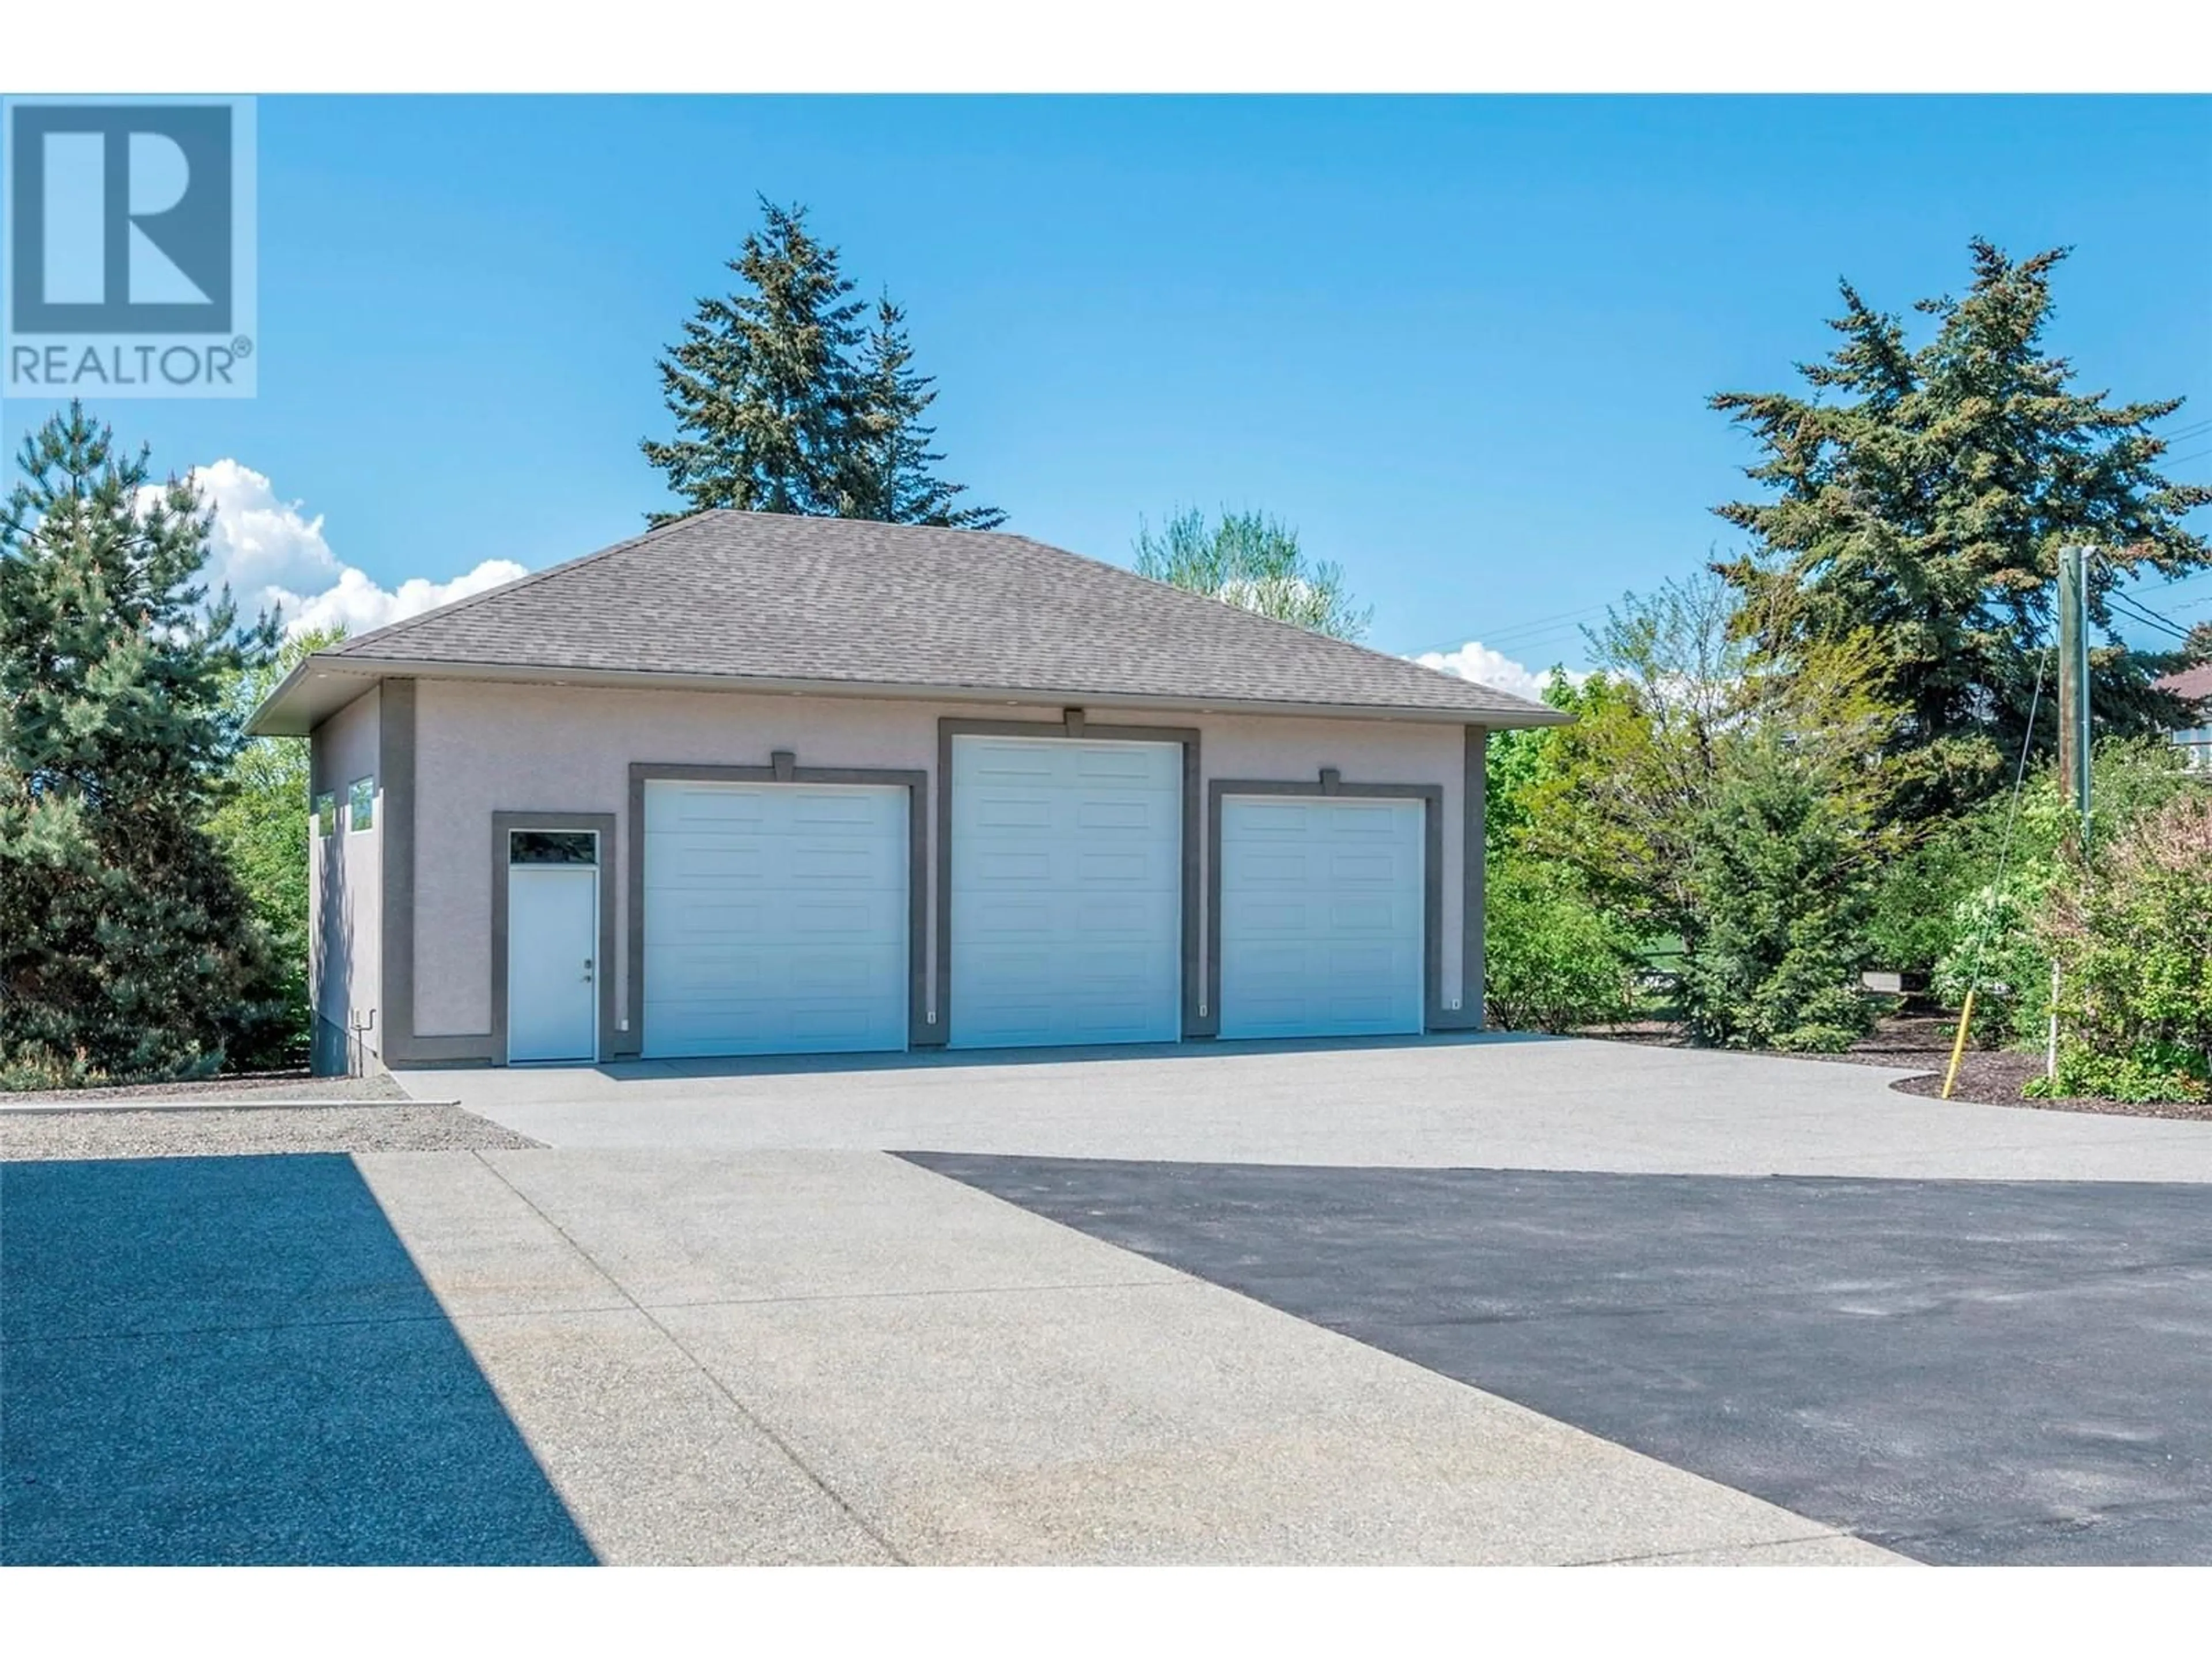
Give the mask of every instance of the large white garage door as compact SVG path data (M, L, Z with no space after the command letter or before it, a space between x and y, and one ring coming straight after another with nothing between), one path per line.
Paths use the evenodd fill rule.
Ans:
M645 787L643 1052L647 1057L900 1049L907 1045L908 953L907 790L890 787L648 781Z
M951 786L951 1042L968 1047L1175 1041L1180 1035L1181 821L1182 750L1180 744L974 737L954 738Z
M1220 1034L1224 1038L1419 1032L1424 1025L1424 808L1420 801L1227 796L1221 801Z

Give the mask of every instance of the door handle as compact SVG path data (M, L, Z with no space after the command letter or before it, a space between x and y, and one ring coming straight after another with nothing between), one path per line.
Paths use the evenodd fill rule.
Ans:
M592 958L584 958L582 978L585 982L591 982L593 977Z

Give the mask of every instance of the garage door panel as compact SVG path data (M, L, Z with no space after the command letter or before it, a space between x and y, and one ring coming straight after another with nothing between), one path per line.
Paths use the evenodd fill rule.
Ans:
M649 1055L774 1054L904 1048L909 953L906 790L894 787L733 784L656 780L647 783L643 1052Z
M1181 745L1085 740L962 738L953 747L951 912L951 1038L957 1046L1172 1040L1181 1033Z
M1220 1033L1228 1037L1381 1034L1422 1030L1425 999L1423 940L1424 832L1421 802L1231 797L1221 802Z

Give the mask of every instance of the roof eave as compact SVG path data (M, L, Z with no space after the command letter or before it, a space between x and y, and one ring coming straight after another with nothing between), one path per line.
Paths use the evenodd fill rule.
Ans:
M703 690L1012 705L1094 704L1097 706L1348 719L1520 729L1570 723L1573 716L1540 704L1514 699L1511 706L1486 709L1144 694L1079 687L1006 687L814 679L576 668L552 665L436 661L315 653L295 668L252 714L246 730L255 736L302 736L383 678L400 677L490 682L601 686L613 689Z

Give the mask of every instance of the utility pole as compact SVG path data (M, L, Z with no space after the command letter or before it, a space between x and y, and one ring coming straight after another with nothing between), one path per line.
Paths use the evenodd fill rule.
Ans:
M2080 546L2069 546L2060 550L2058 566L2058 673L2059 766L2062 786L2073 799L2079 812L2085 844L2089 832L2091 805L2091 717L2089 690L2087 588L2087 552Z

